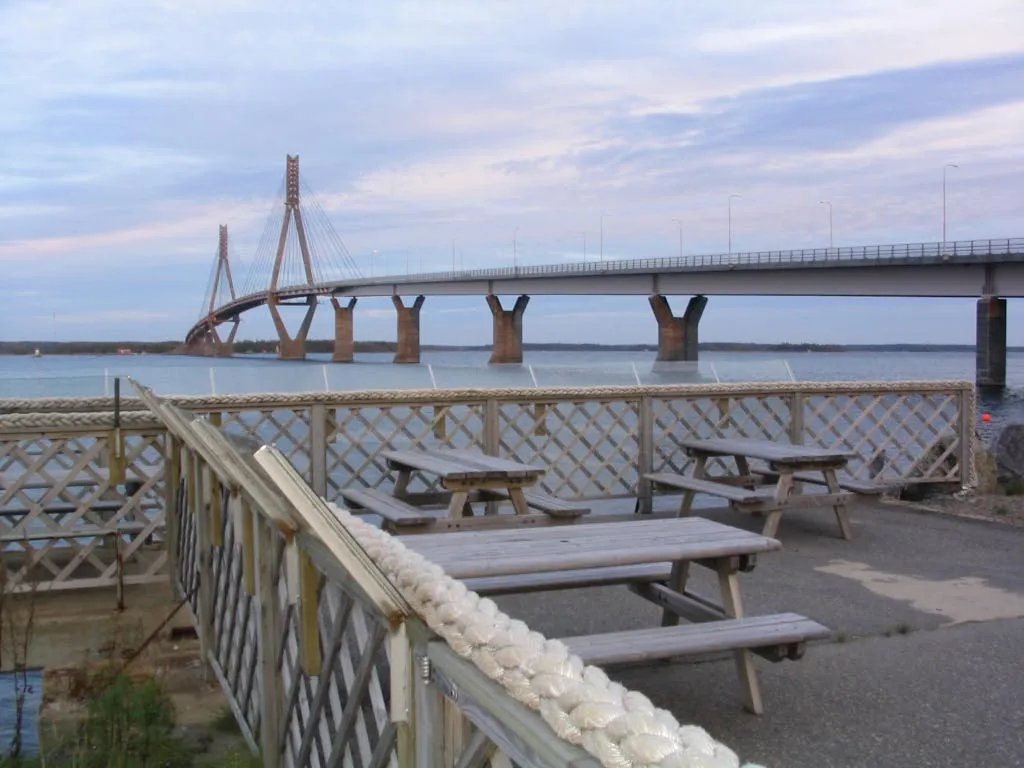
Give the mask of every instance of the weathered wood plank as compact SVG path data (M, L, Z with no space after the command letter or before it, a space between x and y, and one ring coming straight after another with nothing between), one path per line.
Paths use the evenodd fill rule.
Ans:
M699 623L560 638L569 648L586 662L597 665L623 664L730 650L788 646L831 636L830 629L796 613L781 614L722 620Z
M864 495L880 495L897 489L900 484L888 483L879 483L854 479L848 476L841 476L837 475L838 485L841 489ZM826 479L820 474L812 472L795 472L792 477L799 482L823 486L828 486ZM760 475L768 480L774 481L778 479L780 472L766 467L751 469L754 474Z
M669 473L653 473L643 477L656 485L667 486L683 490L690 490L723 498L737 504L759 504L770 500L774 494L774 488L765 488L752 490L730 484L716 482L712 480Z
M43 470L44 474L16 475L10 472L0 472L0 491L16 488L25 490L55 488L86 487L110 484L110 470L106 468L90 465L87 469L77 472L65 470ZM150 479L134 470L125 479L124 485L143 485Z
M50 502L41 506L42 513L46 515L62 515L73 514L83 508L90 511L103 513L108 512L117 512L127 505L128 501L106 500L77 503L69 502ZM28 514L32 511L29 506L20 505L5 505L4 509L0 511L0 517L15 517Z
M544 468L525 465L518 462L468 451L448 450L425 450L419 451L397 450L380 453L394 469L414 469L432 473L449 480L462 480L498 478L521 478L538 477L545 472Z
M564 517L575 518L589 513L591 508L580 503L558 498L532 488L523 489L523 494L528 506L556 517ZM510 494L507 489L485 491L484 495L506 500L510 498Z
M0 535L0 542L7 543L13 543L21 541L52 540L102 537L106 536L145 533L152 525L144 523L120 523L116 528L87 527L50 530L27 531L8 533ZM152 531L164 531L164 525L152 526Z
M671 565L667 563L649 564L542 573L529 573L510 576L481 577L463 580L467 587L481 595L521 594L531 592L592 587L599 586L666 581L671 573Z
M441 566L452 578L465 578L586 569L610 566L719 558L781 549L781 543L774 539L698 518L680 519L542 528L430 534L408 538L406 545Z
M717 456L739 456L758 459L779 464L796 463L826 463L845 462L855 457L854 453L848 451L817 448L776 442L770 440L747 438L715 438L707 439L687 438L679 441L679 445L692 455Z
M417 526L428 525L436 519L435 515L411 505L384 492L373 489L349 489L340 490L340 495L355 509L368 511L379 515L397 526Z

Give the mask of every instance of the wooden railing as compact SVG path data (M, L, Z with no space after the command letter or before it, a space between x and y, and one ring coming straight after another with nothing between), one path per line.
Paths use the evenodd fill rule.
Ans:
M523 766L574 768L639 764L615 743L625 735L579 739L592 753L557 735L536 707L526 707L433 632L397 588L276 450L251 451L258 443L243 437L231 438L212 424L146 395L154 412L166 423L169 458L169 552L173 585L192 611L205 662L222 687L246 740L267 766L323 766L476 768ZM681 753L677 765L698 765L682 752L693 730L676 729L674 749ZM722 748L716 766L739 766L731 751ZM602 730L604 725L583 725L583 729Z

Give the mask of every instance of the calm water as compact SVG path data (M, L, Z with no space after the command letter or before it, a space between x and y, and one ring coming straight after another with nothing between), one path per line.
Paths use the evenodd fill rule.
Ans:
M777 353L702 353L701 362L655 367L653 352L528 352L524 366L487 367L487 351L468 352L425 352L421 365L391 365L391 354L363 354L351 365L330 364L329 355L313 355L305 362L281 362L270 356L247 356L224 360L164 355L116 356L0 356L0 397L99 395L112 392L113 378L131 376L162 394L231 394L262 391L287 392L385 388L410 389L479 386L515 387L569 386L696 382L909 380L974 379L974 352L884 352L796 353L783 358ZM979 395L979 410L993 414L991 425L978 424L981 432L988 437L1003 423L1024 420L1024 354L1011 352L1008 362L1008 388L1000 395Z

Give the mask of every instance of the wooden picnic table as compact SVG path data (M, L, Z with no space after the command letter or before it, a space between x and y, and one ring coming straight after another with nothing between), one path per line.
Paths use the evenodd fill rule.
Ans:
M586 662L607 665L728 650L734 652L746 708L760 715L763 705L751 653L755 652L774 661L801 656L807 640L828 636L828 629L795 613L745 618L737 572L753 569L757 554L782 548L779 540L697 517L546 527L517 528L428 534L407 538L406 545L483 595L622 584L663 609L662 626L561 639ZM690 563L710 568L717 573L722 602L697 595L686 588ZM680 626L679 617L687 618L692 623Z
M545 469L469 450L445 449L423 449L419 450L391 450L381 452L389 468L398 472L392 494L373 488L350 487L338 491L350 508L372 512L382 517L386 529L393 532L414 533L443 529L488 528L508 524L543 524L575 520L589 512L589 508L574 501L556 498L535 487ZM446 493L410 493L408 489L414 471L438 476ZM511 516L490 515L466 521L464 517L474 517L472 502L488 502L488 512L498 511L492 504L510 500L516 513ZM418 504L432 505L447 504L446 518L439 518ZM531 509L539 510L541 514L532 514Z
M787 509L812 506L832 506L843 538L851 540L852 534L845 509L847 501L859 493L879 492L882 488L849 480L840 481L835 473L845 467L854 454L844 450L818 448L751 438L714 438L710 439L683 439L679 444L694 460L691 474L687 476L668 473L654 473L644 476L656 485L684 490L678 515L682 518L690 514L694 496L698 493L705 493L727 499L732 506L748 511L767 514L762 535L774 537L777 533L782 514ZM739 475L731 477L709 477L706 472L707 460L715 457L732 457L736 463ZM826 493L792 494L797 482L826 486ZM766 468L751 468L750 459L766 462Z
M400 499L408 496L408 487L413 473L417 471L437 475L445 489L451 492L447 515L452 518L462 517L465 512L473 513L468 501L471 493L483 491L498 491L506 494L518 515L529 515L529 508L523 493L523 489L535 485L545 472L544 468L526 465L518 462L471 451L450 449L386 450L382 454L390 468L398 472L393 495Z

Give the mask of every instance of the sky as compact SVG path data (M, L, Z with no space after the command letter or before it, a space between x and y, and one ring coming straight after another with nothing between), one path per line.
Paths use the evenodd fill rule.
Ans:
M228 225L234 276L241 289L267 223L278 218L286 154L300 154L303 181L364 275L451 268L497 266L520 264L572 262L587 259L671 256L685 254L725 252L731 193L733 251L827 246L829 200L836 246L941 240L943 167L949 163L946 203L948 239L1024 237L1024 4L1016 0L860 0L755 2L462 0L355 3L169 0L3 0L0 7L0 264L5 301L0 309L0 340L180 340L200 314L217 248L218 225ZM858 343L907 342L974 343L974 301L711 297L700 328L702 341ZM524 321L525 341L654 343L657 329L645 296L601 298L533 297ZM483 298L428 298L423 309L424 343L486 344L492 321ZM395 339L395 316L388 300L360 300L355 319L357 339ZM244 315L239 338L271 338L273 324L265 308ZM1009 342L1024 344L1024 307L1010 302ZM333 313L321 306L311 336L330 338ZM327 238L317 237L326 264L339 262Z

